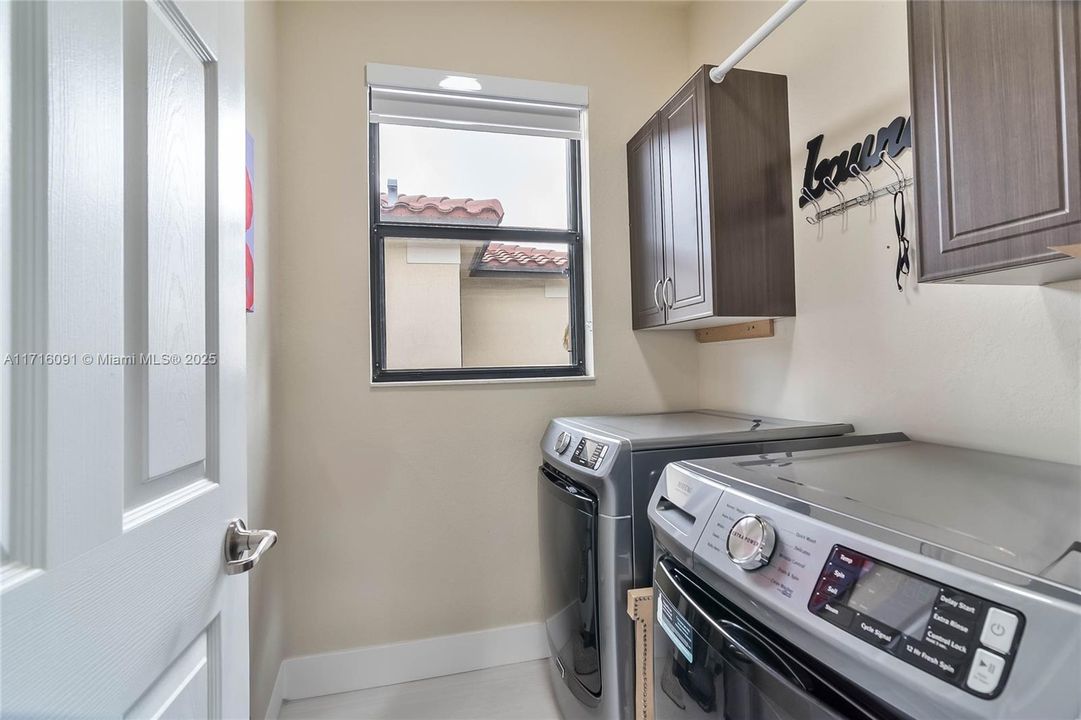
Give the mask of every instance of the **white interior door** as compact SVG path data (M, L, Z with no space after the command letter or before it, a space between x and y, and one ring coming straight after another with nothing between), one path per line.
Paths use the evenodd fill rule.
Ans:
M0 515L0 712L6 717L248 717L247 575L225 575L222 543L228 522L246 510L243 211L244 129L243 9L240 3L104 2L0 2L0 176L2 396L2 511Z

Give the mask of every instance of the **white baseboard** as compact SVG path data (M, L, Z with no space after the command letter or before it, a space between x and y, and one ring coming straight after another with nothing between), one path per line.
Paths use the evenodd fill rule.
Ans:
M531 623L414 641L366 647L343 651L288 658L282 663L267 715L268 719L276 716L283 702L406 682L545 658L549 656L544 623Z
M280 664L270 699L267 706L265 720L276 720L279 718L281 709L283 704L283 695L285 664Z

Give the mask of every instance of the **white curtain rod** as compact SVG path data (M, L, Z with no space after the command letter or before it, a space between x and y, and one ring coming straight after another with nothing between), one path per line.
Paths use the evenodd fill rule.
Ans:
M807 1L805 0L789 0L776 12L753 34L722 63L711 70L710 75L711 80L716 83L722 82L725 76L774 30Z

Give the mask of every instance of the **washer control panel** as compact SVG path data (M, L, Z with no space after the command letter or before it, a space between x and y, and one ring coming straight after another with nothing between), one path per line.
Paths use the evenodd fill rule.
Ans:
M571 458L573 463L593 470L597 469L607 454L609 447L607 444L585 437L583 437L579 442Z
M808 603L809 611L862 640L944 681L984 698L996 697L1003 688L1020 640L1025 618L1021 613L924 578L840 545L834 545Z

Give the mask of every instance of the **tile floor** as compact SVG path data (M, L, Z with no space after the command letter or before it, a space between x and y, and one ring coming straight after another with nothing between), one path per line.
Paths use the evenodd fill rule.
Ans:
M282 720L557 720L560 716L550 687L546 659L406 683L285 703L280 714Z

